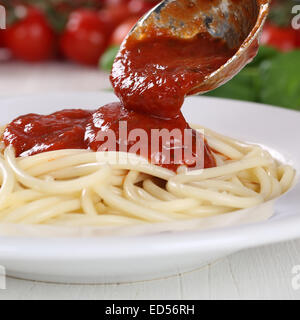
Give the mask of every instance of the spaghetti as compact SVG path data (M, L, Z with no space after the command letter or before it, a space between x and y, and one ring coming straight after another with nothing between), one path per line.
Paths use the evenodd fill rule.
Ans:
M196 11L207 7L207 1L198 0L196 6L187 5L184 11L172 1L163 8L165 13L169 10L179 18L183 15L195 23L197 34L190 34L185 38L179 38L152 20L142 32L131 32L124 41L114 62L110 78L115 92L122 102L109 104L96 110L63 110L47 116L29 114L16 119L6 127L3 136L3 152L0 159L1 182L0 197L0 222L9 223L64 225L78 226L89 225L93 226L122 225L173 221L218 215L255 206L279 196L291 187L295 173L290 166L278 163L269 153L258 146L248 145L205 129L205 136L191 129L181 113L181 107L186 96L194 93L210 76L224 65L237 51L242 43L232 46L223 39L215 37L193 19ZM129 128L124 131L142 130L146 137L152 136L142 146L148 146L153 142L152 131L179 132L179 136L189 130L190 144L173 136L168 138L153 152L130 152L134 138L123 138L118 129L121 122L126 122ZM110 133L115 143L109 152L103 146L102 133ZM179 162L175 161L173 155L185 154L187 149L192 157ZM243 65L254 56L258 48L257 42L252 43L250 56L243 60ZM205 84L205 91L214 89L227 79L219 79L215 83ZM191 166L191 158L201 161L201 165ZM172 151L172 157L166 161L164 151ZM197 141L198 137L203 138L199 151Z
M214 151L217 167L191 171L183 166L178 168L177 173L162 167L153 165L146 159L129 153L115 152L94 152L86 150L67 149L47 152L21 158L16 157L13 146L4 148L0 160L1 181L0 198L0 223L43 224L70 226L115 226L172 221L219 215L238 210L255 206L281 195L291 187L295 176L295 170L288 165L278 163L270 154L259 146L246 144L205 129L207 142Z

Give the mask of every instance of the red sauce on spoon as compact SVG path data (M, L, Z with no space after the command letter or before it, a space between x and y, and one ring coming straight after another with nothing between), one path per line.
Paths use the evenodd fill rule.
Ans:
M3 138L6 145L13 145L17 156L27 156L47 151L63 149L90 149L96 151L105 143L97 138L98 132L107 132L110 128L117 137L116 151L129 151L135 141L121 141L119 134L119 121L127 121L127 131L137 128L144 129L150 138L152 129L178 129L183 134L185 129L190 129L180 110L186 96L210 74L221 66L234 54L235 50L229 49L223 40L214 38L207 33L200 33L191 39L183 40L152 30L148 36L140 40L132 36L128 38L117 57L114 63L111 75L111 81L116 94L120 99L122 103L113 103L93 111L75 110L63 110L47 116L32 114L19 117L6 127ZM171 156L170 161L165 161L164 150L170 150L172 154L178 146L175 140L170 139L157 150L152 153L142 154L151 160L155 159L157 164L175 171L181 165L193 166L183 160L179 163L175 163ZM196 136L200 134L192 130L193 142L192 149L193 155L202 159L205 168L214 167L216 163L209 146L204 139L201 152L197 154L195 146ZM184 141L180 147L183 151L185 147ZM152 141L148 140L149 147Z

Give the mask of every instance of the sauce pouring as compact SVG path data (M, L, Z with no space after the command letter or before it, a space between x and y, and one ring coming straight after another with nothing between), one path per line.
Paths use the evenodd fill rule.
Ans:
M113 132L116 137L116 143L110 151L133 152L129 149L137 140L123 139L119 134L119 125L121 121L126 122L128 132L137 129L142 129L149 139L145 142L147 152L134 152L147 158L153 163L175 171L182 165L197 169L216 167L216 162L212 150L203 136L199 132L192 130L181 113L181 107L186 96L211 90L226 82L242 69L256 55L258 48L258 36L267 15L269 4L268 0L166 0L157 6L139 21L124 41L114 63L111 74L111 81L120 102L106 105L96 110L63 110L47 116L32 114L19 117L7 126L3 135L5 146L13 145L17 156L28 156L42 152L63 149L87 149L95 151L101 150L104 141L99 138L99 133ZM176 128L183 137L187 129L191 138L191 144L171 136L153 151L151 147L153 129L171 132ZM173 156L179 149L179 153L185 154L188 147L194 159L200 159L200 166L185 158L175 161Z
M138 22L124 41L114 63L111 75L111 81L118 97L126 108L164 118L173 118L177 116L183 103L185 96L198 93L203 93L216 88L229 80L254 58L258 49L258 37L268 12L269 0L165 0L152 10Z

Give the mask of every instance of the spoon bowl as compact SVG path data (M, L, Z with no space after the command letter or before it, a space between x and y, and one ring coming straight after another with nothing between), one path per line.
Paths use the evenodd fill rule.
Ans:
M269 10L270 0L214 0L210 1L204 0L165 0L156 6L142 18L137 23L125 39L122 46L123 47L128 39L133 37L138 40L144 38L155 29L157 33L167 34L173 37L184 39L191 39L200 33L208 33L214 38L223 39L230 49L236 49L234 54L226 63L216 70L206 76L204 80L188 92L188 95L204 93L218 87L231 79L248 63L254 58L258 50L258 43L260 34Z

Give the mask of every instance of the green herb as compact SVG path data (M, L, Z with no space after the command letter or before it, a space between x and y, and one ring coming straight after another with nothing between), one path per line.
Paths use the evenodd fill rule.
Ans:
M244 68L239 74L226 84L205 95L209 96L220 97L264 103L293 109L300 110L300 50L292 51L288 53L282 53L270 47L262 46L257 56L254 61Z
M231 81L220 87L211 92L210 92L205 95L210 96L228 98L240 100L253 101L258 101L260 83L259 80L259 72L258 68L253 67L249 67L244 69L235 77Z
M277 56L281 55L281 53L276 49L272 47L268 46L261 46L256 57L254 59L249 65L251 67L256 66L256 67L260 65L263 62L267 60L275 58Z
M119 46L110 46L102 56L100 59L99 64L100 69L104 70L105 71L110 71L112 67L114 60L119 50Z
M288 53L282 54L271 60L263 62L259 67L261 80L264 85L262 90L260 92L260 101L264 103L300 110L300 50L296 50Z

